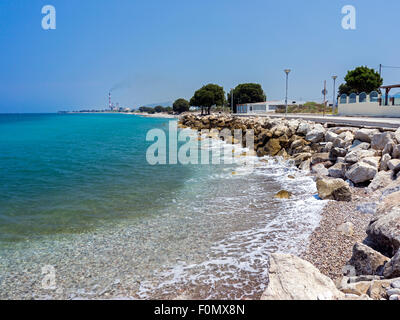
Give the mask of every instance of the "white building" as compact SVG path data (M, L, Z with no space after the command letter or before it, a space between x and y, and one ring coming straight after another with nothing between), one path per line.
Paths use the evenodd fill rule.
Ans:
M239 105L235 106L237 107L237 113L240 114L255 114L270 113L274 113L276 109L280 106L285 106L285 101L279 100L272 100L270 101L263 102L257 103L251 103ZM301 105L305 103L304 101L288 101L288 106L293 105Z
M353 93L348 96L345 94L341 95L338 100L338 114L341 116L359 116L382 117L400 117L400 98L396 95L391 97L389 94L390 89L395 88L400 88L400 85L394 85L392 86L385 86L380 88L386 90L386 94L381 94L375 91L374 91L369 94L363 92L358 95Z

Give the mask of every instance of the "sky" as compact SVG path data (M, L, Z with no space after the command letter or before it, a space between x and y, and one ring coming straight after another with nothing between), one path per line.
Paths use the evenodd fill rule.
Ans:
M371 0L246 0L140 0L44 0L0 0L0 113L49 112L87 108L105 108L108 104L108 91L113 88L112 99L124 106L131 107L173 101L178 98L190 99L195 90L208 83L220 84L227 91L240 83L253 82L261 84L269 100L285 98L285 67L292 70L289 77L289 99L322 100L323 82L327 80L328 95L332 97L333 87L332 75L338 75L338 84L342 83L347 71L361 65L377 69L379 65L400 66L399 54L400 48L397 33L400 28L400 0L383 0L379 2ZM342 29L342 8L345 4L356 7L356 30ZM53 5L56 10L56 30L42 29L43 5ZM400 84L400 69L383 68L384 84Z

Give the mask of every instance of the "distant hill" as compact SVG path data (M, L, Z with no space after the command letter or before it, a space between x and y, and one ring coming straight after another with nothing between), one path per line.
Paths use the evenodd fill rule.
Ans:
M157 106L168 107L168 106L172 107L173 103L172 101L166 101L168 102L163 102L148 104L142 106L148 107L152 107L153 108Z

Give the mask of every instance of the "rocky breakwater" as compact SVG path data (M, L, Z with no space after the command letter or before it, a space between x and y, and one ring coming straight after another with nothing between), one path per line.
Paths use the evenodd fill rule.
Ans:
M374 214L366 232L366 240L354 245L352 258L344 268L346 275L336 284L341 294L332 289L331 283L321 276L317 270L312 269L313 278L307 277L310 267L304 260L299 261L291 256L272 256L271 261L272 267L270 275L278 278L273 280L263 297L267 299L281 298L294 299L317 299L330 297L336 299L383 299L400 300L400 177L400 129L396 131L356 127L337 126L333 124L322 124L301 120L273 119L266 117L240 118L227 115L214 115L203 117L185 113L180 119L180 126L199 130L218 130L229 129L233 136L235 130L241 129L243 141L231 141L240 142L245 146L247 133L254 134L254 151L259 156L279 156L289 161L302 170L310 171L315 177L320 198L347 202L352 200L353 187L362 188L369 194L379 197L379 201L370 205ZM290 267L295 271L304 275L297 274L295 278L303 278L307 281L315 281L316 291L310 294L298 291L301 286L293 285L288 275L291 271L285 273L272 271ZM286 284L286 288L275 289L275 283ZM325 289L320 287L321 281L325 284Z

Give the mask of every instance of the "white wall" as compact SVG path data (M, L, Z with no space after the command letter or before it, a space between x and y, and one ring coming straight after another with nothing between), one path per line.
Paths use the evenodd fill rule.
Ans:
M338 112L340 116L364 116L385 117L400 117L400 106L380 106L378 102L364 102L366 103L338 104Z

